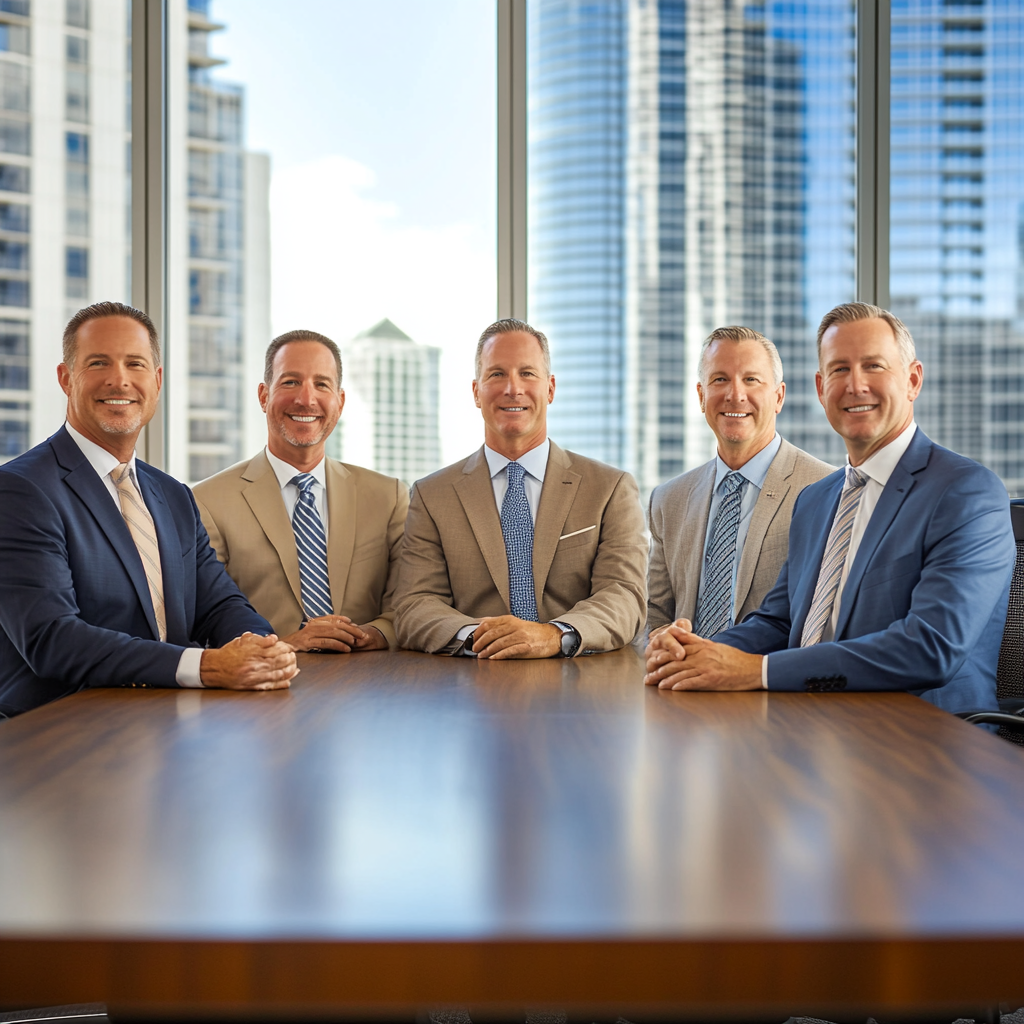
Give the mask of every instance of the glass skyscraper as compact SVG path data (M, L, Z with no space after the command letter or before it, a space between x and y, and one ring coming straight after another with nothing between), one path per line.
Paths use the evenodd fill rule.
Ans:
M855 293L855 4L845 0L735 4L712 0L530 0L531 319L550 334L560 388L551 417L552 435L569 447L631 469L644 490L710 457L714 443L694 397L700 342L715 326L742 322L774 339L785 362L788 393L779 428L792 442L834 463L846 453L822 414L814 389L816 326L824 312ZM1020 332L1024 317L1024 213L1022 85L1024 3L1019 0L893 0L891 305L913 330L925 368L925 386L917 406L917 420L934 439L993 467L1013 491L1024 485L1024 350Z

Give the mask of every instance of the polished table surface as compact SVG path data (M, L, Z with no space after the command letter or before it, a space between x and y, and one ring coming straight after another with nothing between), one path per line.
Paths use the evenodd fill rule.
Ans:
M87 691L0 725L0 1006L102 1001L137 1012L396 1014L443 1004L511 1014L522 1005L692 1016L863 1007L876 1011L1024 1001L1024 751L904 694L680 694L644 688L638 655L626 651L571 661L490 663L413 654L303 655L292 690L264 694L143 690Z

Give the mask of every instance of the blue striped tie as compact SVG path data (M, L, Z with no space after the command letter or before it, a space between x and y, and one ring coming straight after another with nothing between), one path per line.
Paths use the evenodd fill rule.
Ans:
M509 462L506 467L507 489L502 505L501 521L509 572L510 612L516 617L530 621L539 621L535 596L532 561L533 523L524 487L524 467L516 462Z
M819 643L824 633L825 627L831 618L836 596L849 548L855 516L868 479L867 475L847 465L845 483L837 512L828 537L813 598L802 630L800 647L804 647Z
M732 625L734 600L733 587L734 569L739 525L741 516L742 486L745 479L739 472L731 472L723 480L720 486L722 496L713 525L705 559L705 570L694 630L698 636L711 637Z
M292 522L297 548L303 608L308 619L333 613L328 572L326 536L313 491L314 477L305 473L296 475L290 482L298 488L299 493L293 513Z

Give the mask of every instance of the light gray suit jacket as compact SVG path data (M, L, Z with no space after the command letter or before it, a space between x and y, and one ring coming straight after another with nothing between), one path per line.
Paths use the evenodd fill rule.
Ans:
M652 492L649 509L651 548L648 588L648 631L680 618L695 619L703 553L716 471L715 459L663 484ZM775 582L787 557L790 521L796 497L803 488L835 471L833 467L816 459L784 440L771 464L753 511L738 568L735 601L737 623L758 608Z

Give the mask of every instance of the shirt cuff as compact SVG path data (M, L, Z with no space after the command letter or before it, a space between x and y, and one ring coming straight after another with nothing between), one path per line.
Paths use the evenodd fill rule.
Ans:
M202 648L186 648L182 653L177 667L175 679L179 686L185 688L204 688L200 675L200 665L203 652Z
M455 639L463 643L462 649L458 652L458 656L477 657L476 653L472 651L471 647L466 647L465 642L473 633L479 624L478 622L473 624L469 624L461 628L456 634Z
M763 690L768 690L768 655L762 656L761 671L761 685Z

